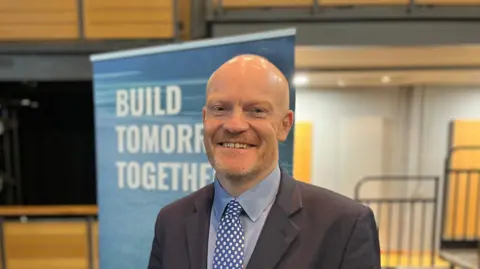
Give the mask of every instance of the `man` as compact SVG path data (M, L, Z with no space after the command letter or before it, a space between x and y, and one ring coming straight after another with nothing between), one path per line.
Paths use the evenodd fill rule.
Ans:
M278 167L279 157L278 142L286 139L294 120L293 113L289 108L289 88L287 80L275 66L264 58L254 55L240 55L223 64L211 77L207 86L206 103L203 110L204 142L208 158L216 172L216 182L163 208L158 215L148 269L215 269L223 268L271 269L275 268L290 269L375 269L380 268L380 254L377 230L373 214L370 209L354 201L322 188L297 181Z

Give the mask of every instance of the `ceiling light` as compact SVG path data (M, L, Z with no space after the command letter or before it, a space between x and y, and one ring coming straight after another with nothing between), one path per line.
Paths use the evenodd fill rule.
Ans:
M381 80L383 84L384 83L389 83L391 80L392 79L388 76L383 76Z
M308 82L309 81L307 76L303 75L295 75L294 80L293 78L293 83L298 86L302 86L307 84Z
M29 106L30 104L30 100L28 99L22 99L21 102L22 105L25 106Z

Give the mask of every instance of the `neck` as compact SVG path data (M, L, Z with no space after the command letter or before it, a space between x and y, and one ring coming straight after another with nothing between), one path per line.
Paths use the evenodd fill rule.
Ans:
M276 164L269 169L266 169L257 173L252 174L243 176L229 175L221 174L217 174L217 178L226 192L227 192L232 196L236 198L256 185L266 178L276 167Z

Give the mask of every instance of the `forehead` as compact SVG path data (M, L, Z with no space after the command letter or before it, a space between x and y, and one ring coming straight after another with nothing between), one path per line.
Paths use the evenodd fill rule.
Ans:
M229 98L241 97L246 98L253 98L257 97L260 98L265 97L269 98L278 94L279 82L276 76L257 70L251 70L248 72L240 72L236 73L232 72L220 74L215 74L212 78L208 86L207 93L207 98L226 96Z

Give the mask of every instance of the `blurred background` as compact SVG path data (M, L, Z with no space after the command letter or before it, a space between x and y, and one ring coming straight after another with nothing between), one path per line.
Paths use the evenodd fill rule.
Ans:
M383 267L391 268L479 268L478 254L480 231L480 6L480 0L42 0L0 0L0 269L36 268L89 269L98 268L98 250L92 72L89 54L293 27L297 29L296 72L294 79L296 90L295 175L298 179L333 190L369 205L375 212L380 235Z

